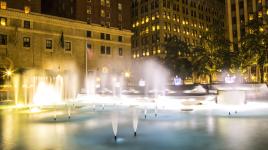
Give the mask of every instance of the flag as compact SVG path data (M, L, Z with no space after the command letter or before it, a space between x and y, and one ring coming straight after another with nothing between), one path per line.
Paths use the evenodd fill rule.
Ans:
M60 45L63 49L64 47L64 33L62 32L60 39Z

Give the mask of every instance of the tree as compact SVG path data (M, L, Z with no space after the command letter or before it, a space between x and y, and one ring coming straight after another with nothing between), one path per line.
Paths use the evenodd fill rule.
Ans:
M166 54L164 59L164 63L167 68L169 68L169 69L173 75L177 75L183 80L184 80L188 77L191 77L192 75L192 64L190 60L189 61L190 51L189 46L183 41L182 41L176 37L171 37L164 46L166 50Z
M209 31L207 28L207 31L202 35L201 40L201 44L202 46L194 48L193 51L194 55L193 59L194 65L194 72L197 72L197 74L204 74L209 76L210 85L212 82L212 76L223 68L228 68L230 65L226 59L227 57L221 57L224 55L222 54L227 55L230 50L229 51L230 46L230 42L224 37L225 30L222 25L223 24L217 23L219 24L214 24L210 26Z
M255 13L254 19L249 21L247 25L246 26L248 30L248 31L245 36L241 39L241 47L244 52L247 56L251 62L255 62L259 68L260 74L260 82L263 83L264 81L264 66L267 62L268 61L267 57L268 53L268 36L267 32L264 31L264 26L263 19L258 17L257 13L256 15Z

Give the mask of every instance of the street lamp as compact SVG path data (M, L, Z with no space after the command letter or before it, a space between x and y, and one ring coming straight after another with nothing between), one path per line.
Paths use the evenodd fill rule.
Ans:
M12 72L9 68L8 70L6 70L5 74L7 77L11 77L13 73L13 70Z
M125 72L125 77L128 78L130 77L130 72Z

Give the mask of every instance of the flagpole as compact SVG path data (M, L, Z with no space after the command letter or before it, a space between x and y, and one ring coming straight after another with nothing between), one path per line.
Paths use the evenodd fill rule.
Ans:
M86 59L85 62L86 60L85 64L86 68L85 69L85 79L87 80L88 66L88 58L87 54L88 56L87 52L88 54L87 49L87 41L86 43L85 56Z

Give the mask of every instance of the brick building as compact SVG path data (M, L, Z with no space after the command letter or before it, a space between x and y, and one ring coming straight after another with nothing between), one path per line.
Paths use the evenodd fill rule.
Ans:
M56 16L64 17L87 22L89 24L99 24L106 27L114 27L119 28L130 29L130 20L131 22L130 15L131 9L130 0L42 0L42 13L43 13Z

